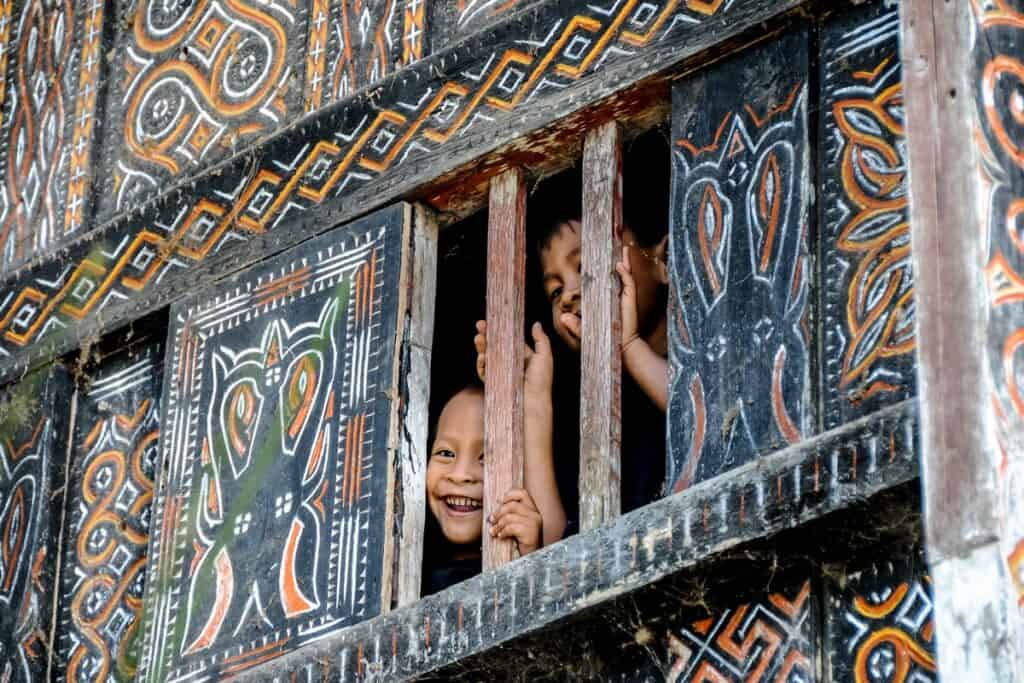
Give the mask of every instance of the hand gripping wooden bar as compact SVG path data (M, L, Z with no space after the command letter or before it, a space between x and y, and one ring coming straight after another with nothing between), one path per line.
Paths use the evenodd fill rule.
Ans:
M523 485L524 454L524 408L523 403L525 292L525 185L521 169L510 169L491 180L487 252L487 284L486 301L487 335L485 403L484 501L483 566L485 570L495 569L513 560L516 555L515 541L490 538L487 520L509 490Z
M622 230L622 154L620 129L613 120L593 130L585 138L583 161L582 221L582 360L580 430L579 508L581 530L594 529L620 515L621 353L621 311L619 299L620 285L614 268L621 256Z

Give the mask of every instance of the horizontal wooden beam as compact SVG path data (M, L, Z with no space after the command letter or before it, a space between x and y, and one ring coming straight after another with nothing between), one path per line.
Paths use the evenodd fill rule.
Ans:
M516 13L495 26L393 74L373 88L333 104L301 120L264 143L218 165L200 177L185 179L129 215L122 215L55 252L9 275L0 289L0 381L181 298L186 293L389 202L510 143L741 34L761 30L762 23L802 4L802 0L736 0L695 9L672 0L655 0L652 27L644 33L628 22L635 6L622 2L610 12L585 0L549 0ZM578 30L595 37L583 53L566 52L566 45Z
M620 517L608 525L548 547L493 572L483 574L412 605L355 626L242 674L238 680L289 682L295 676L304 681L397 680L418 676L544 628L589 607L594 607L654 583L721 552L846 509L914 479L918 474L916 401L909 400L759 460Z

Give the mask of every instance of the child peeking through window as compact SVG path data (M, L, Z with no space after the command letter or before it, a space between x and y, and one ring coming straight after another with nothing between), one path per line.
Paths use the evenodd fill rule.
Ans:
M621 280L622 367L621 498L623 513L645 505L659 496L665 473L665 413L668 393L667 330L669 166L667 144L655 134L640 137L626 153L623 177L623 244L621 258L616 269ZM585 324L581 316L581 222L578 202L573 206L559 196L571 195L556 181L543 198L535 239L541 284L550 309L551 325L557 336L572 353L579 354Z
M426 474L428 512L427 563L424 568L423 595L431 594L480 573L482 534L514 540L522 556L562 537L566 522L565 513L556 487L552 451L552 417L551 394L553 363L549 340L538 323L532 329L534 347L527 345L524 384L525 444L524 487L511 489L504 497L497 511L487 520L483 519L484 419L484 396L482 386L474 383L460 388L445 404L436 423ZM482 381L485 372L486 326L481 321L475 341L478 353L477 371Z

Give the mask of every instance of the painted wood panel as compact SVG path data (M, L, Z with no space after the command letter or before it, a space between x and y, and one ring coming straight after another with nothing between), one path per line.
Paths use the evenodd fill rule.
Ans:
M676 305L670 315L670 380L667 486L677 492L768 453L796 443L814 432L816 417L811 388L812 345L811 264L808 241L812 194L807 110L809 93L808 31L800 27L785 36L734 56L678 83L673 90L673 180L670 243L670 276Z
M52 250L88 225L91 217L94 142L103 68L104 3L100 0L81 1L7 0L0 2L0 73L0 169L0 273L9 271L32 257Z
M153 520L139 680L156 681L186 675L227 675L240 671L390 608L391 599L398 415L402 401L401 336L407 321L412 209L399 204L327 234L203 292L172 308L164 380L161 466Z
M747 551L754 539L765 539L765 559L779 550L772 540L781 531L865 507L865 501L879 502L884 490L900 503L897 527L913 527L908 483L917 477L916 406L909 401L729 472L714 485L696 487L686 494L666 497L596 530L571 537L492 572L485 573L394 612L355 625L240 677L245 681L352 680L392 681L419 677L475 655L488 659L487 675L465 675L474 680L495 676L493 662L510 657L503 645L526 636L540 638L564 660L565 650L549 628L557 624L568 627L572 640L586 637L589 618L603 621L595 610L621 599L626 605L616 616L617 634L622 635L620 623L630 624L627 636L635 633L636 624L620 618L623 613L638 618L632 596L638 590L684 571L707 577L716 558L730 555L750 591L766 585L774 563L751 579ZM733 592L724 608L752 599ZM871 539L885 531L873 525ZM607 649L610 657L620 657L619 650ZM726 568L714 580L727 578ZM668 597L678 600L678 591Z
M770 683L774 682L809 683L818 680L817 674L821 636L819 583L812 576L768 579L772 587L727 605L710 608L673 604L669 599L662 602L663 613L637 614L636 630L640 643L622 643L623 656L608 658L606 665L611 669L603 678L611 683L635 681L678 683ZM741 593L750 591L750 586L735 586Z
M196 287L322 232L327 226L365 214L497 148L611 95L637 79L651 75L793 8L800 0L734 0L710 4L704 14L670 0L660 0L640 32L629 21L635 8L628 3L602 9L584 0L552 0L528 9L444 51L434 53L345 100L344 106L325 107L288 127L252 154L238 154L211 169L187 160L188 144L160 151L185 173L172 182L170 168L137 159L124 142L126 84L118 80L121 95L111 92L103 144L108 156L102 168L104 201L115 205L129 180L145 190L151 181L116 168L114 157L146 173L168 191L136 211L120 214L67 247L19 271L0 286L0 378L14 378L19 369L73 348L84 340L179 299ZM199 116L179 90L170 93L164 106L142 76L130 91L173 120L175 102L186 108L191 126ZM218 141L187 138L207 151L205 159L224 159L233 128L212 113L211 131L221 131ZM190 57L171 51L165 62L154 62L147 73L210 53L190 49ZM301 78L284 96L291 116L301 111ZM266 115L251 112L230 120L233 126L259 116L265 131L273 123ZM117 65L131 65L123 45L113 52ZM293 73L305 68L300 57L288 57ZM154 141L177 140L175 128ZM242 37L239 26L225 24L224 30ZM135 20L139 15L119 13L119 21ZM158 147L146 147L145 156L158 152Z
M429 44L427 26L429 0L310 0L309 25L305 61L304 112L312 112L331 102L349 97L359 90L375 84L389 74L427 55Z
M62 505L68 426L71 420L73 388L66 370L61 365L52 365L29 374L19 382L0 391L0 679L14 683L29 683L47 678L52 632L55 570Z
M868 682L881 681L931 683L938 681L932 587L922 553L914 550L881 548L874 559L853 562L827 582L825 660L828 680L837 683L844 681Z
M110 48L111 70L120 76L110 80L103 138L103 163L98 210L101 219L132 209L174 180L193 175L284 126L303 111L302 90L308 9L306 3L203 0L192 2L140 2L117 0L108 10L116 15L113 44Z
M826 430L915 394L915 339L904 106L899 47L899 17L897 9L875 2L826 22L822 29L820 70L822 122L819 155L821 163L821 281L823 341L822 386Z
M55 639L55 673L58 681L132 681L136 672L155 473L159 454L162 341L151 340L107 356L88 372L79 393L66 497L58 620Z

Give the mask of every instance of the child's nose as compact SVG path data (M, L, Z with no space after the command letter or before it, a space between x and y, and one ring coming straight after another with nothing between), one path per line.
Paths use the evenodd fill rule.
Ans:
M480 476L480 467L479 463L474 463L471 458L466 458L462 459L457 459L454 467L450 472L450 478L454 481L460 483L471 483L477 481Z
M575 313L578 307L581 296L578 284L574 284L566 286L561 296L561 308L563 312L571 312Z

